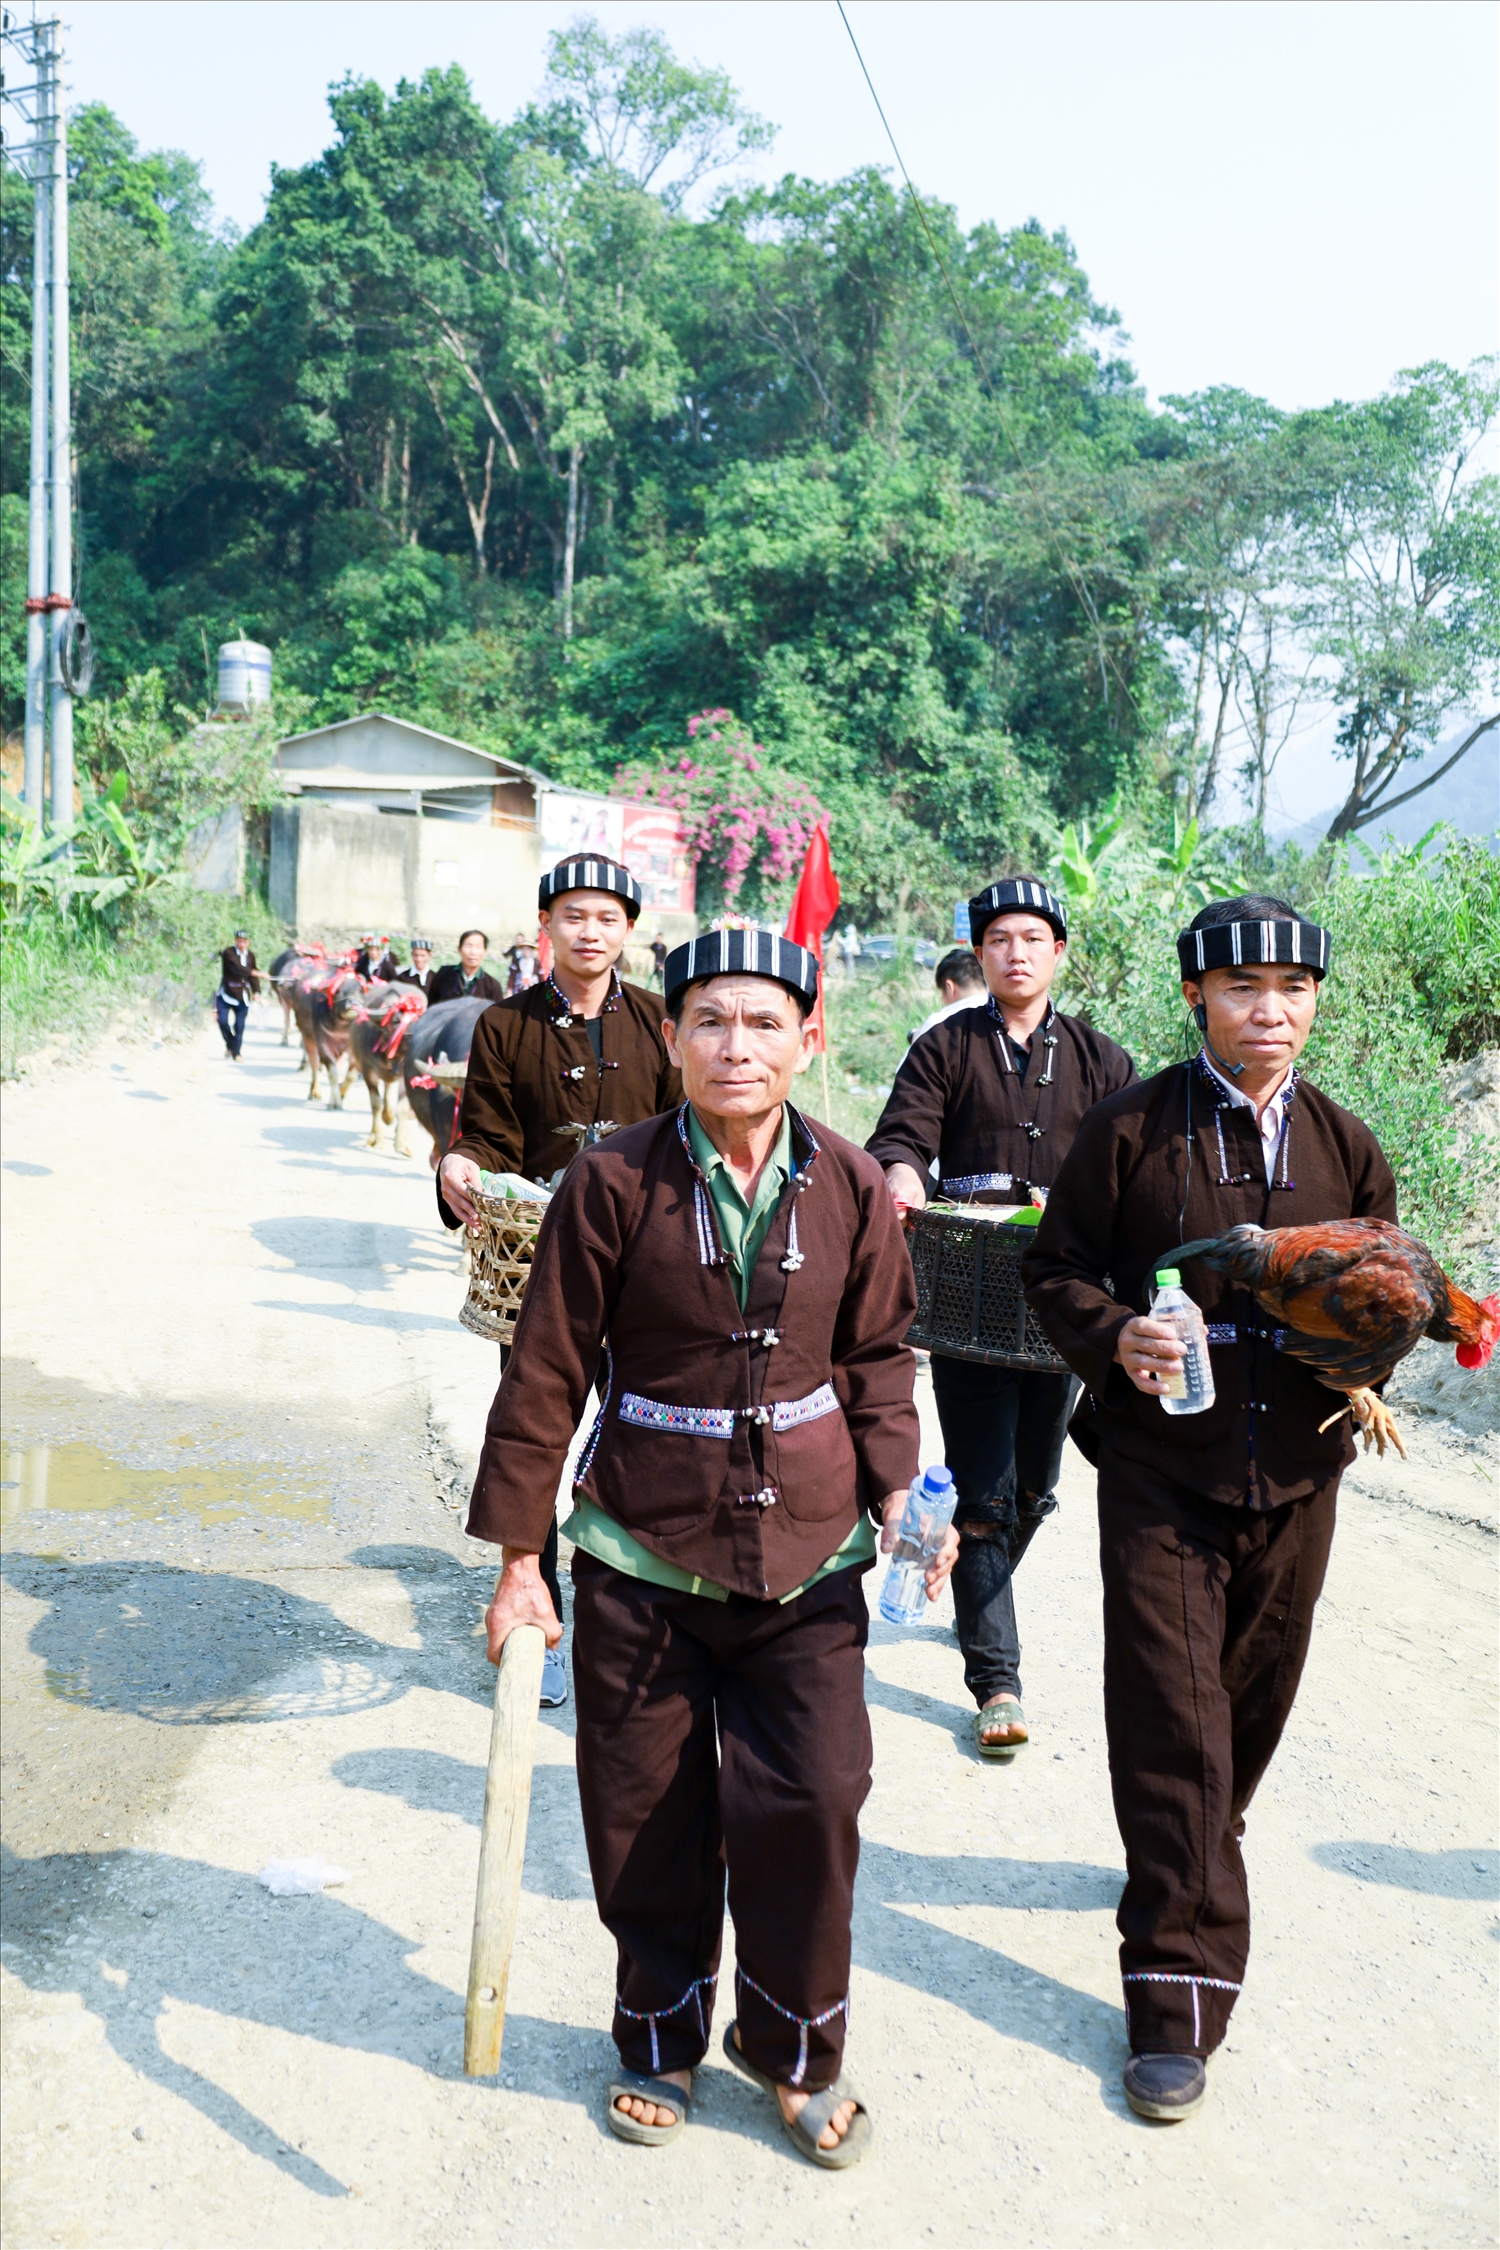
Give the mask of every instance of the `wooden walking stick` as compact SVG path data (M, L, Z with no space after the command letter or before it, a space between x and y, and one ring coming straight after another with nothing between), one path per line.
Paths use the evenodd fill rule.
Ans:
M465 2021L464 2068L466 2075L493 2075L500 2067L508 1978L522 1876L545 1639L540 1626L517 1625L507 1635L497 1667Z

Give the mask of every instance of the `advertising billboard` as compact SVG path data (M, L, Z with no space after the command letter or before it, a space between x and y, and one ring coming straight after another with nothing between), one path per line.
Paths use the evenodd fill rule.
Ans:
M587 793L547 788L539 792L538 813L540 856L544 868L562 859L594 853L622 861L622 816L625 810L621 801Z
M617 855L641 884L645 911L692 914L695 906L695 880L693 863L688 853L681 815L674 808L654 805L626 804L619 808L623 813L622 840Z
M546 868L561 859L595 853L621 861L641 883L645 912L693 914L696 882L680 813L672 807L629 803L585 792L547 788L539 793L538 820L541 864Z

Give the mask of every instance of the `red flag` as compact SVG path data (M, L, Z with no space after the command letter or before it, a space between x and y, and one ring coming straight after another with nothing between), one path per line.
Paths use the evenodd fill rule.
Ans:
M823 938L840 904L840 887L832 866L827 821L819 823L811 840L783 935L813 952L820 966L819 995L810 1019L816 1031L816 1051L827 1051L823 998Z

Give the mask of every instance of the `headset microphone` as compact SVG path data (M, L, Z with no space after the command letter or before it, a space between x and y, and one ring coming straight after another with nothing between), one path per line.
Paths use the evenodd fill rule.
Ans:
M1215 1065L1232 1079L1236 1079L1244 1072L1245 1064L1231 1065L1217 1054L1207 1038L1207 1007L1201 1003L1192 1009L1192 1014L1203 1036L1204 1048Z

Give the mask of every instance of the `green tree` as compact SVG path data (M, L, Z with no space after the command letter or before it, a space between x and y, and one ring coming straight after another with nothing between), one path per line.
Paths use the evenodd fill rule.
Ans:
M1500 722L1500 711L1482 707L1500 691L1500 479L1474 471L1475 456L1500 411L1497 364L1488 360L1462 373L1434 363L1404 374L1390 394L1360 406L1335 406L1301 419L1303 571L1309 590L1309 630L1328 668L1330 693L1340 710L1338 745L1352 767L1348 792L1327 833L1330 844L1358 832L1429 788ZM1446 724L1467 713L1462 742L1443 765L1407 789L1396 787L1404 765L1432 749Z

